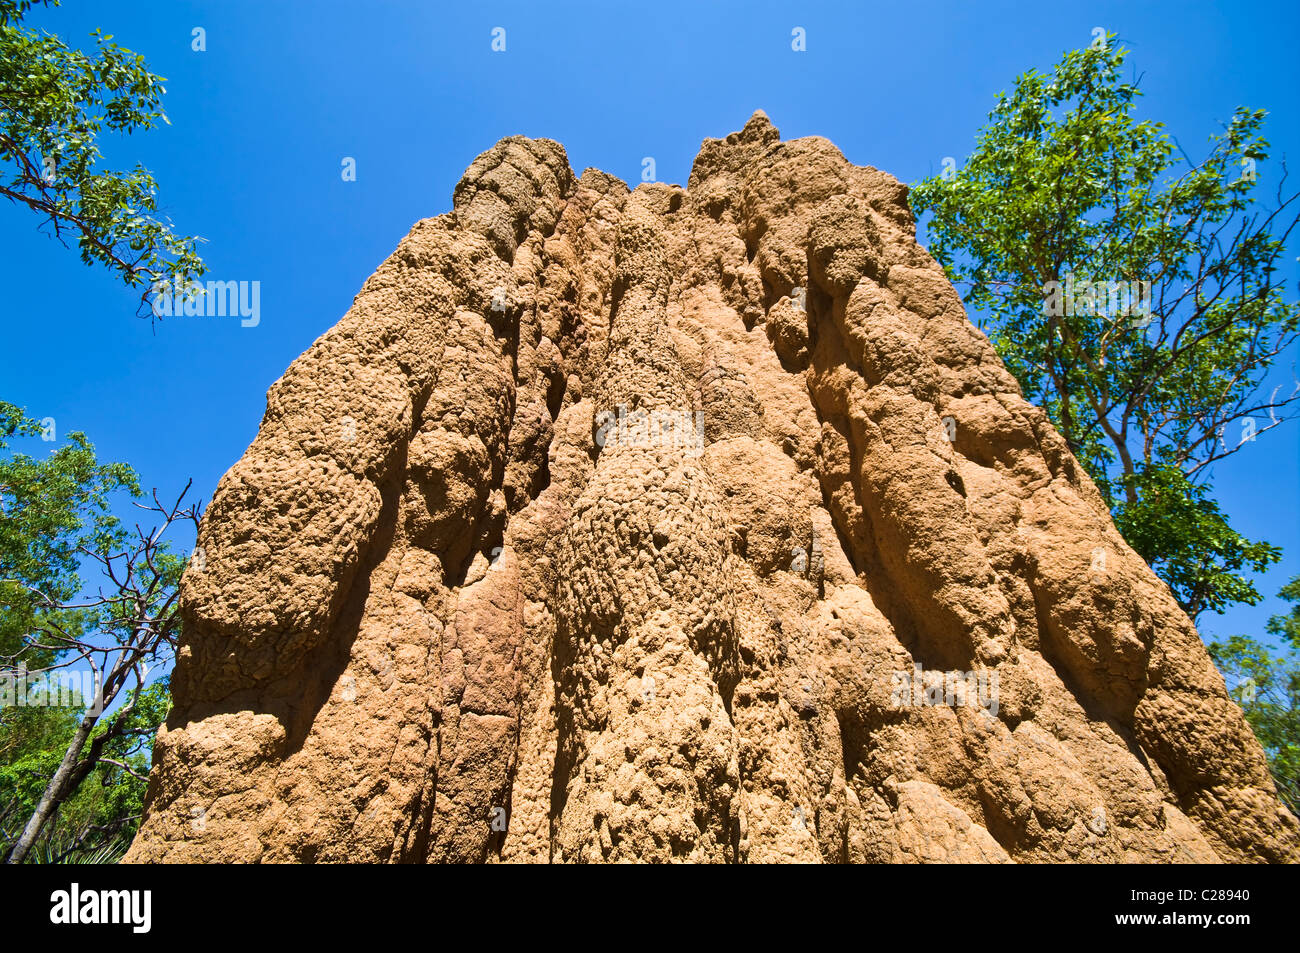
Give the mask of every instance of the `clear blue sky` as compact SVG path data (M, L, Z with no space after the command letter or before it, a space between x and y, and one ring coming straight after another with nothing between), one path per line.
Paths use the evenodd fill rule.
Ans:
M204 499L256 434L267 388L291 361L344 314L361 284L417 219L449 210L453 186L472 159L502 136L519 133L561 141L576 171L591 165L638 182L643 157L654 156L659 180L684 183L701 139L738 130L755 108L764 109L786 138L822 134L856 163L875 165L911 183L939 169L944 156L965 157L997 93L1028 67L1049 69L1065 49L1087 44L1096 25L1119 33L1143 82L1142 115L1162 120L1194 157L1237 105L1266 108L1275 157L1289 156L1300 171L1299 14L1291 2L894 3L740 2L635 3L265 2L169 2L124 4L84 3L33 12L27 20L80 45L100 26L167 78L169 127L108 145L108 168L144 162L159 181L161 200L180 231L207 239L202 251L214 280L261 281L261 323L246 329L234 318L178 318L154 327L134 317L135 297L105 271L86 268L76 254L37 232L35 219L22 208L0 206L0 272L5 290L0 395L91 438L104 458L131 462L147 484L171 493L191 477ZM1300 569L1300 427L1268 434L1216 470L1219 499L1240 532L1285 546L1285 561L1259 582L1267 602L1201 618L1203 633L1259 632L1266 617L1284 607L1274 593ZM357 182L341 181L344 156L357 159ZM807 52L791 51L792 28L806 30ZM492 29L506 28L506 52L491 51ZM194 27L206 30L206 52L190 49ZM1276 184L1276 160L1259 169L1266 185ZM1291 387L1292 354L1277 379Z

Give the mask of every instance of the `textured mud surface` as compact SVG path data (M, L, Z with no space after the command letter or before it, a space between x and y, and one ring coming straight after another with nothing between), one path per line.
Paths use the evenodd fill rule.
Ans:
M1041 411L1029 406L933 260L916 243L904 187L884 172L852 165L824 138L784 141L759 113L739 133L703 143L687 187L625 184L595 169L575 178L558 143L509 137L478 158L455 189L453 212L419 222L362 289L349 312L272 385L258 438L219 484L199 537L206 559L183 579L185 637L174 679L176 709L158 739L146 818L128 861L1297 861L1297 821L1278 804L1261 751L1189 622L1164 586L1119 537L1096 490Z

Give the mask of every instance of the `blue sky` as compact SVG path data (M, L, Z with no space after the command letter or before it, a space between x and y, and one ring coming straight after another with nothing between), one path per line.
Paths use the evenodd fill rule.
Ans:
M128 461L165 495L192 479L204 499L256 434L267 388L293 359L344 314L362 283L417 219L449 210L452 189L469 162L503 136L519 133L561 141L576 172L592 165L636 183L645 157L654 157L659 180L684 183L701 140L739 129L754 109L763 108L786 138L817 134L835 141L848 158L914 182L967 155L997 93L1027 68L1049 69L1065 49L1087 45L1096 26L1120 33L1146 93L1139 114L1161 120L1194 157L1237 105L1267 108L1275 159L1259 169L1271 191L1284 155L1300 168L1300 69L1293 49L1300 13L1293 2L941 3L633 3L264 2L80 3L30 14L27 21L80 45L99 26L167 78L169 127L106 144L107 168L144 163L157 178L164 207L182 233L201 235L211 279L261 282L261 321L253 328L231 318L176 318L155 326L134 317L135 296L104 270L84 267L75 253L38 232L36 219L20 207L0 206L0 274L6 291L0 396L91 438L103 458ZM1284 608L1275 591L1300 569L1300 427L1292 425L1264 436L1215 471L1218 498L1240 532L1284 546L1284 561L1258 582L1266 602L1202 617L1203 633L1259 633L1267 616ZM344 156L356 159L356 182L339 175ZM806 52L790 50L795 26L806 31ZM506 51L491 50L494 27L505 28ZM190 49L195 27L206 31L206 52ZM1276 379L1291 387L1292 353Z

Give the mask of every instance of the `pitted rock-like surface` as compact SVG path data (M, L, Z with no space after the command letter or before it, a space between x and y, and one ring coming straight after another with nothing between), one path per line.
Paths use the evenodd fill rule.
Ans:
M1172 595L1116 533L1098 493L1039 409L1029 406L933 260L916 244L904 186L878 170L851 165L823 138L784 141L760 112L737 134L703 143L687 187L625 184L594 169L575 179L557 143L511 136L477 159L455 189L453 212L419 222L362 289L350 311L271 387L259 436L218 486L183 586L184 640L173 682L177 706L157 740L146 818L128 861L1294 861L1300 858L1297 821L1279 805L1258 745ZM897 687L915 670L971 673L971 691L924 694Z

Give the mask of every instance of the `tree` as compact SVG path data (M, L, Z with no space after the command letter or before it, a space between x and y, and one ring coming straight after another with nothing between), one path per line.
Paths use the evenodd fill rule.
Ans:
M0 715L0 827L7 862L23 862L45 832L45 845L64 844L50 854L57 857L128 837L138 820L147 768L146 749L171 704L166 681L149 682L149 675L172 663L179 627L175 598L185 561L171 551L164 537L178 523L199 523L199 505L184 506L188 485L171 505L162 503L156 492L144 504L134 471L122 464L100 464L84 434L73 433L68 444L41 461L17 452L0 461L0 601L6 610L0 636L0 673L4 694ZM155 528L127 527L111 513L111 493L126 492L135 506L160 521ZM0 402L0 433L5 439L38 433L43 428L12 405ZM96 593L86 595L79 573L83 564L96 567L103 577ZM63 692L69 674L85 673L74 690ZM95 774L100 790L90 794L82 784Z
M57 36L21 28L20 21L33 5L33 0L0 0L0 157L9 169L0 172L0 195L39 214L59 242L75 237L83 263L107 265L129 286L141 288L141 313L145 313L154 283L165 281L186 289L205 269L195 250L197 239L175 235L170 223L158 218L156 182L143 165L126 172L96 172L101 131L127 134L168 122L161 105L163 78L148 72L142 57L111 43L112 37L96 30L94 56L70 48ZM40 0L53 7L58 0Z
M103 744L101 759L51 813L27 855L28 862L111 862L119 859L128 847L141 816L151 753L150 741L171 707L168 680L162 677L144 689L121 731ZM0 857L4 857L20 837L68 749L82 718L76 708L47 706L39 703L0 712ZM106 726L98 726L90 737L93 745Z
M1233 636L1224 642L1212 641L1208 650L1229 684L1231 693L1242 709L1264 750L1280 794L1293 812L1300 813L1300 654L1300 576L1296 576L1279 592L1282 599L1295 604L1287 615L1273 615L1266 625L1266 632L1281 639L1288 649L1285 654L1273 655L1268 646L1246 636Z
M0 657L14 657L22 650L28 662L39 667L49 663L57 652L57 645L24 642L30 633L42 631L45 621L74 632L84 621L84 614L69 614L63 619L46 619L56 604L75 598L81 585L77 575L80 549L106 550L120 542L121 529L110 514L110 495L120 491L137 498L141 493L135 472L123 463L98 464L93 448L82 433L69 433L66 444L41 461L24 454L13 454L0 461L0 609ZM52 428L25 416L18 407L0 399L0 451L5 451L14 437L53 437ZM48 606L37 600L33 592L45 593Z
M1238 110L1199 163L1185 156L1157 122L1136 119L1137 82L1122 79L1125 51L1111 34L1088 49L1068 52L1050 76L1032 70L1017 78L1012 93L1001 93L965 165L924 180L911 193L915 212L929 212L930 250L960 288L1027 397L1044 409L1110 504L1118 529L1166 582L1190 617L1261 598L1246 573L1261 571L1281 556L1276 546L1246 539L1233 529L1212 498L1211 466L1286 421L1300 388L1264 386L1271 365L1297 340L1300 306L1288 299L1280 273L1287 241L1296 225L1295 196L1279 188L1272 209L1256 208L1257 169L1268 157L1261 110Z
M75 432L45 460L16 453L0 461L0 680L36 704L0 706L0 851L11 863L38 856L54 860L112 856L139 820L149 744L171 701L165 679L147 683L148 670L168 664L176 638L175 592L183 562L169 551L162 537L174 523L198 520L198 506L182 506L188 487L173 504L134 504L162 519L161 527L132 534L111 514L110 495L141 496L137 475L125 464L100 464L84 435ZM149 296L160 282L187 289L206 270L195 249L197 238L178 236L158 214L156 182L143 165L126 172L98 171L100 133L127 134L165 124L162 78L149 72L143 59L96 30L92 55L69 47L55 35L22 28L34 0L0 0L0 195L37 213L58 241L76 240L83 263L105 265L141 292L141 310L151 312ZM0 452L11 438L41 435L44 427L0 400ZM64 694L51 679L79 665L94 673L94 684ZM79 569L87 561L98 566L106 580L96 595L83 596Z

